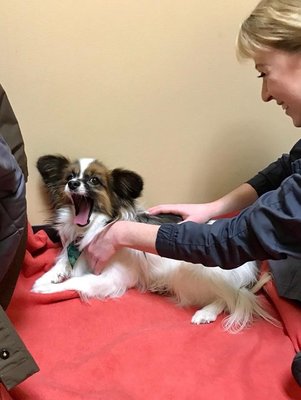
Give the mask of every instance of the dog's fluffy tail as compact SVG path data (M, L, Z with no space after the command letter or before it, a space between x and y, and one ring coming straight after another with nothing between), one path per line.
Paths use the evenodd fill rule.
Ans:
M224 329L232 333L237 333L252 323L255 319L260 317L264 319L270 323L276 326L280 326L280 323L273 317L261 306L259 297L255 295L267 282L271 280L270 274L266 273L262 275L262 276L251 289L251 290L243 287L239 289L237 297L235 303L227 303L228 310L230 315L224 319L223 324Z

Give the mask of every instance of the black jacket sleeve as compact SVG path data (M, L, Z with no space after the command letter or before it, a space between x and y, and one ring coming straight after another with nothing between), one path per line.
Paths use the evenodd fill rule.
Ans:
M301 160L297 160L294 165L298 171L283 181L279 188L263 195L250 207L244 210L237 216L233 218L218 220L211 225L189 222L181 224L162 224L157 235L156 246L157 251L161 256L183 260L195 263L201 263L207 266L219 266L225 269L234 268L250 260L279 259L285 259L288 255L301 260Z
M252 178L247 181L256 191L259 196L271 190L277 189L283 181L285 179L293 173L292 168L292 163L297 160L301 158L301 139L292 148L289 154L284 154L276 161L272 163Z

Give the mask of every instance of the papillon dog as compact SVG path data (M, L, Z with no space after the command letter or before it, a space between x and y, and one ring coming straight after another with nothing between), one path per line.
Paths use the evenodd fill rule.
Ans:
M63 248L53 267L38 279L33 286L32 291L38 293L54 293L69 290L77 291L82 299L96 298L100 299L120 297L130 288L170 295L182 306L193 306L200 308L193 316L191 322L195 324L211 323L225 310L229 315L222 321L224 329L233 333L241 330L251 323L255 317L261 317L272 323L276 322L261 305L259 299L255 294L270 278L267 274L258 279L259 272L256 262L248 262L237 268L229 270L165 258L127 248L120 250L108 263L100 275L96 275L91 271L84 249L108 224L118 220L127 220L159 224L170 221L171 216L149 216L136 201L143 189L143 180L137 173L124 169L109 170L104 164L95 159L83 158L73 162L60 155L46 155L38 159L37 166L47 190L53 210L53 225L59 235Z

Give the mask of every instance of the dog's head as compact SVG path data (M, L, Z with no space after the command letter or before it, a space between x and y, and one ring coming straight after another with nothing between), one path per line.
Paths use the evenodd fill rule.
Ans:
M66 205L73 207L74 213L74 223L79 226L87 226L90 222L90 218L93 212L105 214L110 220L119 217L122 210L134 207L135 201L141 194L143 187L143 180L139 175L132 171L121 169L110 170L103 164L97 160L88 158L83 158L72 162L68 159L60 155L46 155L39 158L37 162L37 167L40 173L49 193L52 206L57 210Z

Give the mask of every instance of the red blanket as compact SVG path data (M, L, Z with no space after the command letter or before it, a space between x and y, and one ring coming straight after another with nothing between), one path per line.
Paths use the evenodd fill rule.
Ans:
M291 376L290 366L296 350L300 349L301 331L301 311L292 304L278 297L272 284L268 284L268 292L260 295L266 304L283 322L283 327L278 328L262 320L256 321L251 327L236 335L224 332L221 327L222 315L215 323L199 326L189 324L194 310L179 308L163 296L131 290L120 299L101 301L94 300L87 304L82 302L76 293L68 292L52 295L32 294L30 289L35 279L52 265L60 247L51 242L43 230L34 235L29 227L29 238L23 270L19 278L13 299L8 311L9 316L42 370L10 392L11 399L16 400L143 400L169 400L216 399L230 400L301 399L301 390Z

